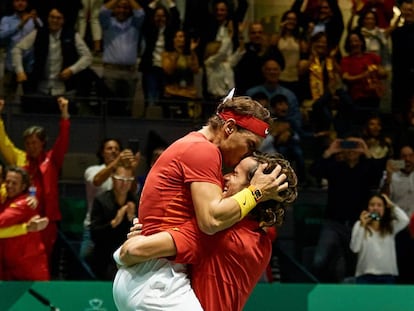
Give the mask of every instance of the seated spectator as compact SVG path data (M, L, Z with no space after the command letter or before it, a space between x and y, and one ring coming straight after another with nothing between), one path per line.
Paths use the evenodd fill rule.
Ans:
M91 265L93 271L99 280L113 280L117 270L116 265L112 257L113 252L124 242L132 224L132 219L137 215L137 197L130 192L131 186L135 180L133 168L127 163L120 162L113 170L111 178L113 185L113 189L105 192L96 197L94 200L91 213L91 222L90 227L92 240L95 246L92 254Z
M56 7L50 10L48 18L48 27L43 27L33 31L19 42L12 50L13 64L17 78L17 82L21 83L25 82L26 95L35 95L40 97L32 97L30 100L22 102L22 109L26 112L57 112L56 107L56 97L65 95L70 96L75 95L76 91L77 83L82 83L79 73L90 65L92 61L92 57L87 46L78 34L73 32L71 28L65 26L65 17L60 8ZM34 66L32 72L26 73L23 64L23 54L32 47L34 51Z
M294 93L288 89L280 85L279 80L280 74L282 69L279 63L274 59L269 58L265 61L262 67L262 72L265 82L262 84L251 88L247 90L246 95L251 97L255 94L259 93L263 93L267 95L269 102L271 98L279 94L283 95L287 98L289 107L288 114L286 118L291 124L293 130L299 132L301 129L301 120L302 118L299 109L299 105L296 97Z
M287 118L289 107L286 96L278 94L272 98L270 104L270 110L274 119L273 123L270 130L270 135L267 136L259 148L262 152L271 153L280 153L288 160L294 162L299 182L303 184L306 178L305 173L305 161L301 143L300 134L294 131L291 124Z
M99 17L103 33L103 41L104 45L103 56L103 78L109 93L110 99L108 105L108 114L113 115L131 115L132 104L138 79L136 65L138 53L137 49L141 38L142 33L141 29L144 21L145 15L143 8L134 0L111 0L102 6Z
M397 233L406 227L409 221L408 217L402 209L392 203L386 195L375 194L369 199L367 208L361 212L359 220L353 225L350 247L353 252L357 254L357 262L355 274L357 284L394 284L398 273L395 245L395 237Z
M0 263L0 280L12 280L16 281L21 280L44 281L49 280L48 258L45 249L40 232L31 232L24 235L0 239L1 258ZM12 166L8 168L5 179L5 183L7 192L7 198L5 202L1 204L0 211L0 227L6 227L28 221L39 212L28 204L27 198L30 179L28 172L21 168Z
M381 64L381 58L376 54L366 52L365 40L361 33L357 31L351 31L348 35L345 41L345 50L349 54L341 59L342 77L348 88L348 91L353 101L355 109L355 124L361 126L370 113L379 113L380 101L385 92L385 85L383 81L388 75Z
M163 105L164 113L164 117L174 117L183 118L188 117L187 101L197 99L197 89L194 80L194 76L199 70L199 63L195 51L199 42L193 39L190 44L189 51L186 48L186 34L181 30L177 30L172 39L173 43L161 56L162 65L165 75L165 81L164 94L165 102Z
M0 40L6 48L6 55L3 82L3 90L4 94L0 94L0 96L7 100L13 100L17 90L17 83L12 61L12 50L17 43L36 28L40 27L42 23L38 17L35 10L30 10L28 4L28 0L13 0L14 15L5 16L1 19L0 26ZM26 72L31 72L33 65L33 50L26 50L23 56L23 65Z
M146 106L151 106L158 102L163 95L165 80L164 72L162 68L162 53L168 48L167 44L171 39L180 26L180 16L176 5L174 1L168 0L168 8L157 1L151 2L146 12L146 16L143 27L143 39L145 42L145 46L138 69L142 72L142 86L146 103Z
M252 95L251 96L252 99L258 102L264 107L270 110L270 102L268 96L263 92L259 92Z

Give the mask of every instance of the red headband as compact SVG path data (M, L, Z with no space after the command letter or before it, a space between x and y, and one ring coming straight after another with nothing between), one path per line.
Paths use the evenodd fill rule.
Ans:
M269 125L265 122L251 115L246 115L236 114L234 111L226 110L217 114L225 121L229 119L234 119L237 125L254 133L264 138L266 137L269 132Z

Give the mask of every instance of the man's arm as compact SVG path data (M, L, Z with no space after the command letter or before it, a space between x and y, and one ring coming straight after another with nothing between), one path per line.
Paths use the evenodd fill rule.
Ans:
M88 47L84 41L77 32L75 35L75 46L77 51L79 55L79 57L77 61L69 67L63 70L62 73L67 69L69 69L70 70L72 74L76 74L91 65L92 61L92 55Z
M222 198L222 190L218 185L205 182L193 182L191 185L191 192L198 225L201 231L206 234L211 235L230 227L242 219L242 210L243 208L234 197ZM251 185L255 188L260 189L263 195L260 201L266 201L272 199L278 199L278 192L285 190L289 186L285 182L286 176L280 173L281 167L277 166L270 175L262 173L266 165L260 165L251 181ZM248 198L243 202L248 205Z
M57 99L57 103L61 112L61 118L59 126L59 134L52 148L51 162L52 160L58 168L62 167L64 159L64 157L68 150L69 145L70 125L70 120L69 122L70 116L68 110L69 101L65 97L60 97Z
M0 118L0 152L4 159L7 165L11 165L24 166L26 158L26 154L24 151L17 148L10 139L5 130L4 122L2 118ZM3 111L5 103L4 100L0 100L0 115Z
M9 238L24 235L30 232L36 232L45 229L49 222L48 218L46 217L41 217L37 215L28 220L30 221L26 223L19 223L21 224L13 225L8 227L0 228L0 239L3 238Z
M176 256L176 249L174 241L171 235L167 232L161 232L148 236L135 236L129 239L123 244L119 250L119 255L120 263L123 265L129 266L156 258ZM117 256L115 252L115 256Z
M17 81L20 82L27 80L26 73L24 72L23 61L23 56L24 52L32 47L33 47L36 38L37 32L37 30L34 30L16 44L16 46L11 50L13 67L17 76ZM26 76L26 79L22 79L25 78Z

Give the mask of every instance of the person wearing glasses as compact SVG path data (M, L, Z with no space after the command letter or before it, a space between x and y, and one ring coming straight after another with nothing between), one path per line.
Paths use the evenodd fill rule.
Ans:
M134 175L135 171L128 161L120 161L114 169L111 177L113 188L97 196L93 202L91 214L91 222L90 227L92 240L95 246L91 256L90 265L97 279L106 280L113 280L117 270L116 265L112 257L113 252L123 243L129 231L133 219L136 215L137 197L131 190L133 184L135 179Z

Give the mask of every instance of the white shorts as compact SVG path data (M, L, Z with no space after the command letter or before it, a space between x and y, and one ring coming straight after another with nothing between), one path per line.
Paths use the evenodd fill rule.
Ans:
M120 267L116 275L113 286L113 297L118 310L123 311L201 311L203 310L191 287L190 281L187 276L187 270L185 265L179 264L175 264L165 259L156 259L129 267Z

